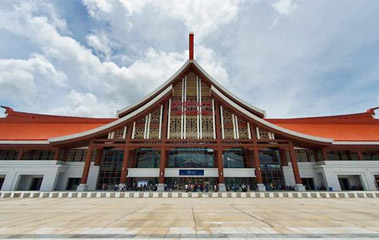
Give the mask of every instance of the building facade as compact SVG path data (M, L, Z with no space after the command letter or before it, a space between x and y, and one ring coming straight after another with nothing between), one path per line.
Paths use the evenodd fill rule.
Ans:
M91 191L99 189L112 189L115 184L124 183L132 189L136 187L160 191L169 190L183 190L186 184L191 183L213 189L215 185L218 191L235 190L244 183L251 190L263 191L268 190L377 190L379 183L379 120L374 118L375 108L362 113L335 116L289 119L269 119L265 117L265 112L243 101L219 84L194 60L193 45L193 35L190 34L189 60L169 79L153 92L137 103L117 112L117 118L90 118L55 116L18 112L9 107L5 107L6 118L0 119L0 187L2 191L19 190L38 190L43 191L66 190Z

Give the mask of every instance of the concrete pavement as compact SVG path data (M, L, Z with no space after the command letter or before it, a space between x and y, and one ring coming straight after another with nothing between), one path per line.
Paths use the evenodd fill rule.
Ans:
M122 238L129 239L157 239L161 238L178 239L182 238L205 239L217 238L236 239L268 239L317 238L321 237L335 239L379 238L379 200L375 198L355 199L341 198L335 199L273 198L139 198L4 198L0 200L0 238L44 238L65 239L69 238L80 239Z

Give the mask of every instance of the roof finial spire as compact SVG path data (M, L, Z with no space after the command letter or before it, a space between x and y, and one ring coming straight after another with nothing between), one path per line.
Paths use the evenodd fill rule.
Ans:
M194 33L192 30L189 34L189 60L193 60L194 58Z

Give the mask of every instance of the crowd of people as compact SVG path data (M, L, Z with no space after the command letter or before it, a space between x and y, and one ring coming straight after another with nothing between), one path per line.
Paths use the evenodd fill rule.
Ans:
M227 191L242 192L246 192L250 191L251 188L250 185L244 183L242 184L237 184L227 185L226 187Z
M114 186L114 191L122 192L129 191L156 191L157 189L157 184L142 184L138 185L137 183L128 183L130 184L124 183L125 184L121 183L120 184L116 183ZM108 188L106 184L102 184L102 190L108 190Z
M210 183L196 184L190 183L186 183L184 186L184 190L187 192L209 192L211 190L209 184ZM214 185L213 187L213 191L216 192L217 192L217 185Z
M218 184L210 184L209 182L199 183L185 183L184 186L180 186L176 181L172 183L167 183L163 186L165 191L170 191L183 190L187 192L219 192ZM122 192L129 191L156 191L158 187L158 184L148 183L138 183L134 182L132 183L118 184L117 182L114 186L114 191ZM257 190L249 184L241 183L243 184L226 184L226 191L243 192L248 192L252 190ZM266 185L266 190L271 191L293 191L295 186L291 186L269 183L271 184ZM323 191L327 190L323 184L318 185L315 190L319 190ZM363 190L363 186L352 186L352 190ZM103 190L109 190L109 187L104 183L101 188ZM328 189L329 191L333 190Z

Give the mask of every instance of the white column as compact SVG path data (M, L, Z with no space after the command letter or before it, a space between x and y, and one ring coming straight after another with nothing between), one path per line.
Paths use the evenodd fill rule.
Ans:
M235 115L234 114L235 118L235 126L236 138L239 139L239 132L238 121L238 117Z
M128 127L124 126L123 135L123 139L127 138L126 137L127 128Z
M232 119L233 131L233 135L234 139L237 139L236 133L236 129L235 124L236 126L235 121L235 116L236 115L232 114Z
M184 119L183 128L184 126L183 138L186 139L186 113L185 115L186 108L186 104L184 107L183 117ZM184 101L187 102L187 79L185 75L184 82Z
M224 128L223 113L223 108L220 104L220 115L221 115L220 117L221 121L221 125L222 139L225 139L224 132Z
M252 138L251 134L251 130L250 132L251 128L250 130L250 124L248 121L247 123L248 137L248 139L251 139Z
M135 132L136 122L133 122L132 136L131 138L134 139L135 137Z
M148 116L148 121L147 128L146 139L149 139L150 127L151 117L151 113L149 113Z
M256 127L257 139L260 139L260 136L259 127Z
M181 119L181 139L183 139L183 131L184 127L183 127L184 111L184 90L185 92L184 87L184 79L182 79L182 103L181 110L182 108Z
M216 118L215 113L215 108L214 99L212 99L212 113L213 129L213 135L214 139L216 139L216 135L215 122L215 116Z
M163 117L162 119L163 113L163 105L161 105L160 112L159 127L159 134L158 138L161 139L162 124L162 121Z
M200 121L199 125L200 139L204 138L203 137L202 130L202 95L201 80L199 77L199 105Z
M200 103L199 98L199 79L200 78L196 77L196 95L197 99L196 103L197 107L196 105L197 115L197 139L201 138L200 137L200 123L199 125L200 120L199 103Z
M144 139L148 138L147 137L147 133L148 123L148 115L146 115L145 120L144 135Z
M169 99L168 114L167 129L167 139L170 139L170 126L171 118L170 120L171 116L171 98Z

